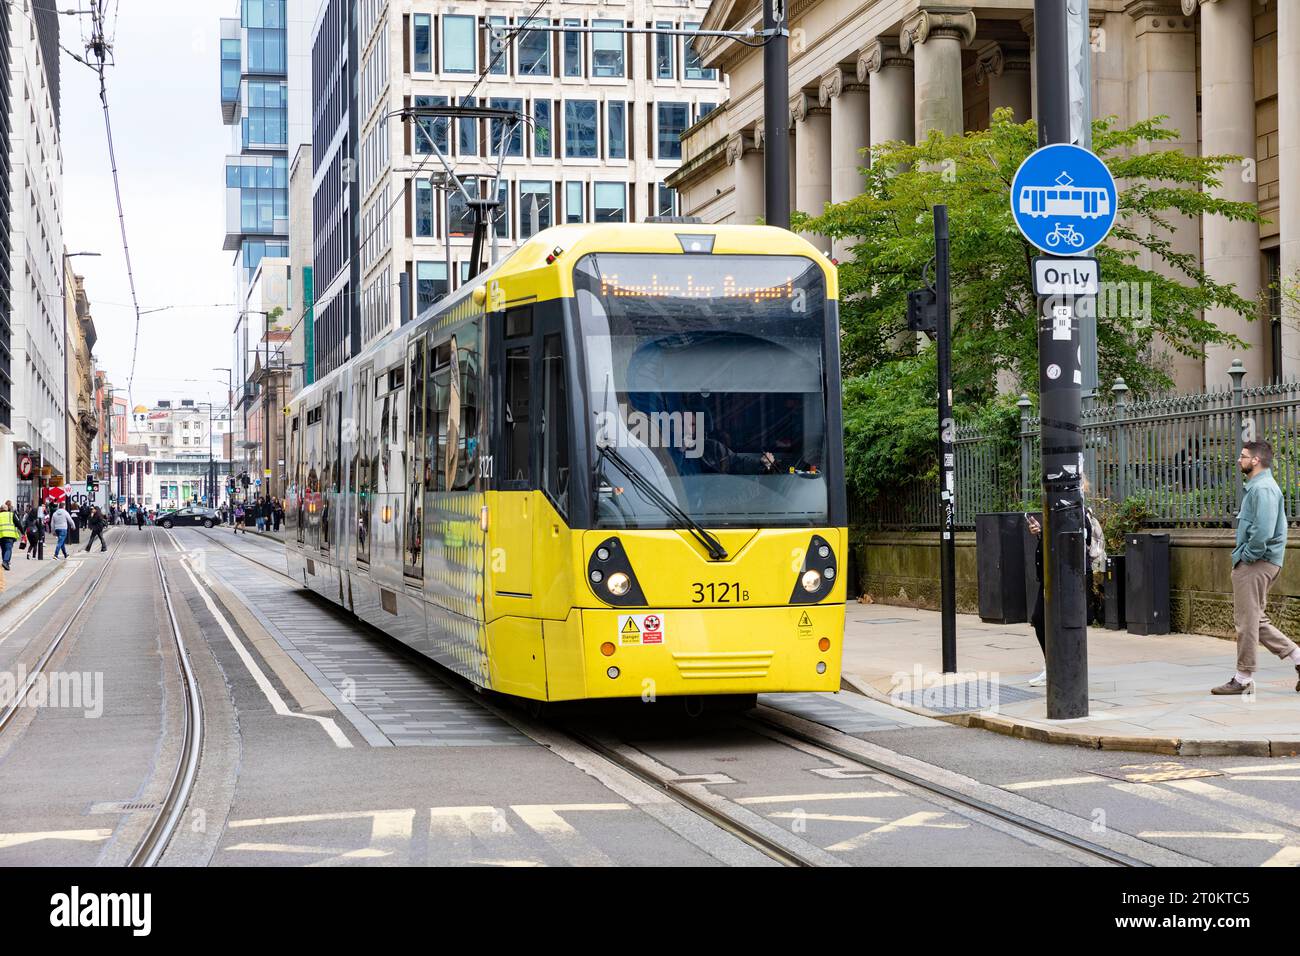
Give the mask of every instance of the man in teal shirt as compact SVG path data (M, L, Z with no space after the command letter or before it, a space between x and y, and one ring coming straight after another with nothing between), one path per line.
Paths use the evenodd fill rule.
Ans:
M1279 657L1295 665L1300 678L1300 648L1270 622L1267 616L1267 601L1269 589L1279 575L1283 564L1287 537L1287 521L1281 491L1270 473L1273 451L1267 440L1246 442L1238 460L1245 480L1245 493L1238 517L1232 574L1234 617L1238 648L1236 672L1228 682L1212 689L1214 695L1236 695L1253 692L1257 645L1261 643ZM1295 689L1300 692L1300 680Z

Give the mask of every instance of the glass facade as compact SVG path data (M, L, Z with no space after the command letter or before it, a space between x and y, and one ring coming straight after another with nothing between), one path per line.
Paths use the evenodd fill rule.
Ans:
M241 41L236 38L229 38L221 40L221 96L223 103L232 103L238 101L241 76L241 64L242 48Z
M244 148L286 147L288 134L287 82L263 81L251 80L246 84L247 107L241 126L241 141Z

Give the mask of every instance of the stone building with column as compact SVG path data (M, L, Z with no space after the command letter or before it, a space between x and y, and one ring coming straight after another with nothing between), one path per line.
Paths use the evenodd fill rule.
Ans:
M1300 304L1279 289L1300 282L1300 0L1090 0L1092 110L1095 117L1114 116L1122 127L1159 115L1180 135L1164 146L1202 155L1234 154L1245 160L1226 169L1215 192L1228 199L1258 202L1264 224L1229 222L1219 217L1177 221L1173 249L1196 256L1211 277L1261 305L1255 321L1219 309L1206 317L1245 341L1250 348L1211 347L1200 357L1165 355L1179 392L1225 387L1230 362L1241 357L1250 383L1300 378ZM892 140L915 141L933 129L953 134L987 128L994 110L1009 106L1020 120L1034 117L1034 21L1032 0L992 0L982 3L932 3L925 0L790 0L791 208L812 214L861 192L865 148ZM681 211L709 222L755 222L763 213L762 50L710 36L696 41L704 65L720 67L730 83L727 102L683 133L683 162L667 181L680 195ZM761 28L761 6L753 0L713 0L703 29ZM837 257L847 250L813 235L812 242Z

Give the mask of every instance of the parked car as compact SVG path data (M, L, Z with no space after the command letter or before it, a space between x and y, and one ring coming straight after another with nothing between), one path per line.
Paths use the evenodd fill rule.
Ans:
M220 514L217 510L201 507L188 507L159 514L155 520L155 524L169 529L175 526L201 526L209 529L223 522Z

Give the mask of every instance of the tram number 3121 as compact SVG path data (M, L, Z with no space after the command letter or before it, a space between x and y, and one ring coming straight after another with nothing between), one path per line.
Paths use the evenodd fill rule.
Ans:
M706 592L708 603L737 603L749 601L749 592L742 589L738 582L705 583L696 581L692 585L694 592L693 603L702 603L706 601Z

